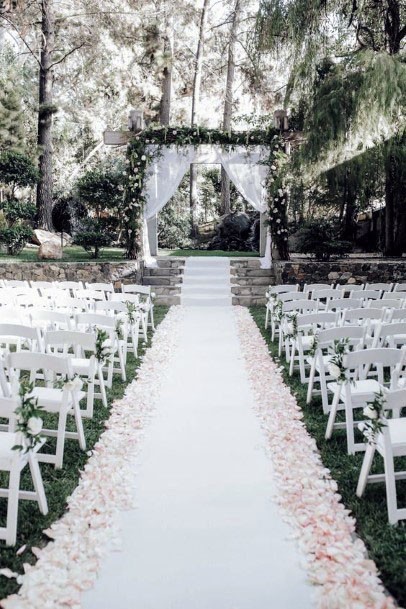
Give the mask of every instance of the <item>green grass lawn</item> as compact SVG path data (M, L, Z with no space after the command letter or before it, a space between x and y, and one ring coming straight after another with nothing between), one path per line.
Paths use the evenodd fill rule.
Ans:
M346 451L346 437L345 430L335 431L331 440L326 441L324 437L327 419L322 410L320 397L315 397L310 405L306 405L306 396L307 386L301 384L299 374L295 373L293 377L288 377L288 366L285 365L284 377L285 381L297 398L298 403L303 410L305 424L310 434L315 438L325 466L329 468L339 487L339 491L346 506L351 510L357 521L357 532L366 544L370 556L376 563L385 585L401 606L406 607L406 521L400 522L398 526L388 525L385 489L384 484L368 484L363 499L356 498L355 491L363 458L362 452L350 457ZM277 358L277 345L270 342L270 333L264 329L265 307L250 307L251 313L267 343L272 357ZM399 506L406 506L406 480L397 483ZM375 473L384 471L382 461L375 458ZM402 463L402 470L406 469L406 463ZM284 357L280 362L284 364Z
M209 256L230 257L259 257L259 253L250 251L251 252L231 252L220 250L185 250L179 249L177 250L173 250L169 252L169 256L185 257L196 256L204 256L211 257Z
M47 516L41 515L35 501L20 501L19 508L17 543L15 547L6 547L4 542L0 541L0 564L2 568L7 567L16 572L23 573L23 563L35 564L36 558L28 549L32 547L40 547L46 544L48 540L41 532L63 515L66 508L66 499L73 491L78 483L80 473L88 459L86 452L81 451L77 441L67 440L65 445L63 469L57 471L52 464L40 464L46 494L48 502L49 512ZM112 389L107 391L109 408L104 408L101 400L95 400L94 418L90 419L83 419L87 447L87 451L91 450L105 429L104 422L109 416L109 410L112 403L123 396L126 386L119 375L115 375ZM19 587L15 580L0 576L0 598L16 592ZM126 369L128 382L132 382L136 370L141 364L140 358L134 358L133 354L128 354L127 365ZM162 321L168 311L168 307L155 306L155 321L157 325ZM31 479L28 468L24 469L21 481L21 488L31 489ZM0 499L0 519L2 527L5 522L7 503L6 499ZM24 544L28 545L27 549L20 557L16 555L16 550ZM146 352L140 340L139 356ZM6 482L5 474L1 474L1 486Z
M124 258L124 249L120 248L106 248L102 250L98 259L96 260L80 246L70 246L63 249L63 260L57 260L57 262L93 262L122 261ZM26 247L18 256L10 256L4 253L0 253L0 262L31 262L48 263L53 260L39 260L37 256L37 249Z

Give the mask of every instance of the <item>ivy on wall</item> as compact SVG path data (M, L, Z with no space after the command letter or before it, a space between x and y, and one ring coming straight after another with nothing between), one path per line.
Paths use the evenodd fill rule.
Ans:
M279 131L273 128L263 130L255 129L242 132L234 131L229 132L201 127L160 127L150 127L135 135L128 146L126 171L127 181L125 192L123 212L124 216L126 243L126 257L132 259L137 258L141 250L142 236L143 213L146 202L143 188L148 168L152 161L158 157L162 148L166 146L174 145L178 147L206 145L213 145L220 146L224 149L232 149L237 146L245 146L248 151L251 146L264 146L270 148L270 157L264 162L271 168L267 182L269 196L270 225L273 238L282 258L288 259L287 238L287 195L282 186L282 177L278 178L278 171L282 171L284 163L284 144ZM281 188L283 194L279 195Z

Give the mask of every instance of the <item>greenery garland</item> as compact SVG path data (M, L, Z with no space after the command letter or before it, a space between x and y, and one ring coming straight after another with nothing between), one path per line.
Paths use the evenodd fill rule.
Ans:
M287 212L288 208L289 194L287 183L287 176L288 156L285 151L285 146L281 136L275 136L269 156L265 164L269 166L269 170L266 185L268 196L268 204L269 218L268 223L271 233L273 246L278 252L280 259L286 260L289 259L288 234L288 217Z
M136 259L141 249L143 213L146 202L143 192L144 183L148 168L151 162L159 156L162 148L166 146L175 145L179 147L206 145L215 145L220 146L224 149L232 149L237 146L244 146L248 150L253 146L265 146L270 148L270 158L264 163L269 165L271 172L276 172L281 164L281 157L286 156L283 151L283 144L279 131L274 128L262 129L255 129L244 131L225 131L202 127L168 126L150 126L133 137L127 148L127 168L125 172L127 180L124 199L123 217L125 222L126 254L127 258ZM285 248L281 253L281 257L286 250L287 236L285 232L286 219L282 220L286 215L286 195L284 195L283 213L280 214L280 221L275 217L276 224L282 224L275 227L275 241L278 248L285 243ZM268 186L273 182L268 180Z

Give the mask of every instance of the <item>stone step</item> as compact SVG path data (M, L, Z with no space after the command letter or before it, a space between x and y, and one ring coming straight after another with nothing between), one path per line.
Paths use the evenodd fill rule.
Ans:
M173 267L167 267L163 268L144 268L144 277L159 277L178 276L182 274L184 267L175 268Z
M229 282L229 275L196 275L189 273L182 278L187 278L187 283L191 285L195 285L206 284L210 283L211 284L219 284L224 285L224 283Z
M266 300L267 299L258 297L252 296L233 296L232 299L232 305L247 306L245 307L263 305L265 306L266 302Z
M158 268L179 268L184 266L186 258L174 258L166 257L164 258L158 258L157 260Z
M214 297L206 294L200 294L202 295L186 296L182 295L181 302L182 306L227 306L231 305L231 296L218 296Z
M145 277L144 275L143 281L143 285L160 286L166 286L170 285L175 286L179 285L183 280L181 276L177 275L176 276L162 277Z
M232 294L238 296L246 296L261 297L265 298L266 288L265 286L250 286L244 287L232 285L231 290Z
M160 306L168 306L179 305L181 304L181 300L180 295L173 296L163 295L161 296L157 296L154 301L155 305Z
M243 269L232 269L230 274L234 277L267 277L270 281L274 279L275 275L271 273L269 269L264 269L256 268L258 269L248 268Z
M222 285L217 286L208 284L209 285L184 285L182 288L182 295L188 296L195 295L221 296L225 296L230 295L230 285L226 286Z
M243 287L248 286L264 286L268 287L271 283L269 277L238 277L232 276L231 281L233 285L238 285Z
M156 297L161 296L175 296L179 294L180 294L180 286L154 286L153 291L155 293Z

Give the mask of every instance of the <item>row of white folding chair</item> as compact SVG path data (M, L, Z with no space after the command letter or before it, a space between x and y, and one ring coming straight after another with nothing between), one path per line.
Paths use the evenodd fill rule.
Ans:
M337 313L315 313L308 315L298 315L296 321L297 335L284 342L287 359L290 364L290 376L293 372L296 361L300 372L301 383L309 382L312 387L312 376L314 370L310 372L310 378L306 379L306 367L312 363L306 357L314 342L313 336L326 328L331 327L337 329L337 336L344 337L351 339L351 334L357 326L361 328L361 333L357 331L355 336L362 335L362 348L372 346L373 348L381 346L400 347L406 344L406 315L404 322L398 322L384 323L383 311L372 309L362 309L345 310L341 320ZM323 407L326 413L326 392L323 396ZM308 395L308 402L311 396L311 386ZM339 327L343 328L340 334Z
M83 416L93 417L94 398L101 398L105 407L107 407L107 400L105 390L105 383L103 375L103 365L108 373L106 383L110 387L113 370L113 362L96 362L95 353L96 333L65 330L49 331L41 332L39 328L13 324L0 324L0 345L3 356L13 351L19 352L23 351L30 352L61 354L73 358L73 373L85 378L87 387L86 396L86 409L81 411ZM95 393L94 384L100 385L100 393ZM110 335L108 340L112 341L116 338Z
M358 426L359 421L354 422L354 410L364 408L368 403L373 402L376 396L383 391L385 386L392 390L398 389L400 379L404 380L406 359L406 346L400 349L392 348L380 348L356 350L344 355L343 365L346 371L347 382L341 382L333 381L326 384L333 396L333 400L330 409L326 432L326 439L330 439L335 428L342 427L342 423L336 423L337 412L343 409L345 413L345 426L347 434L347 448L348 454L353 454L357 451L365 451L365 442L355 442L354 427ZM385 380L385 370L389 370L390 376L389 384ZM377 378L370 378L372 367ZM395 417L400 417L400 411L393 413Z

